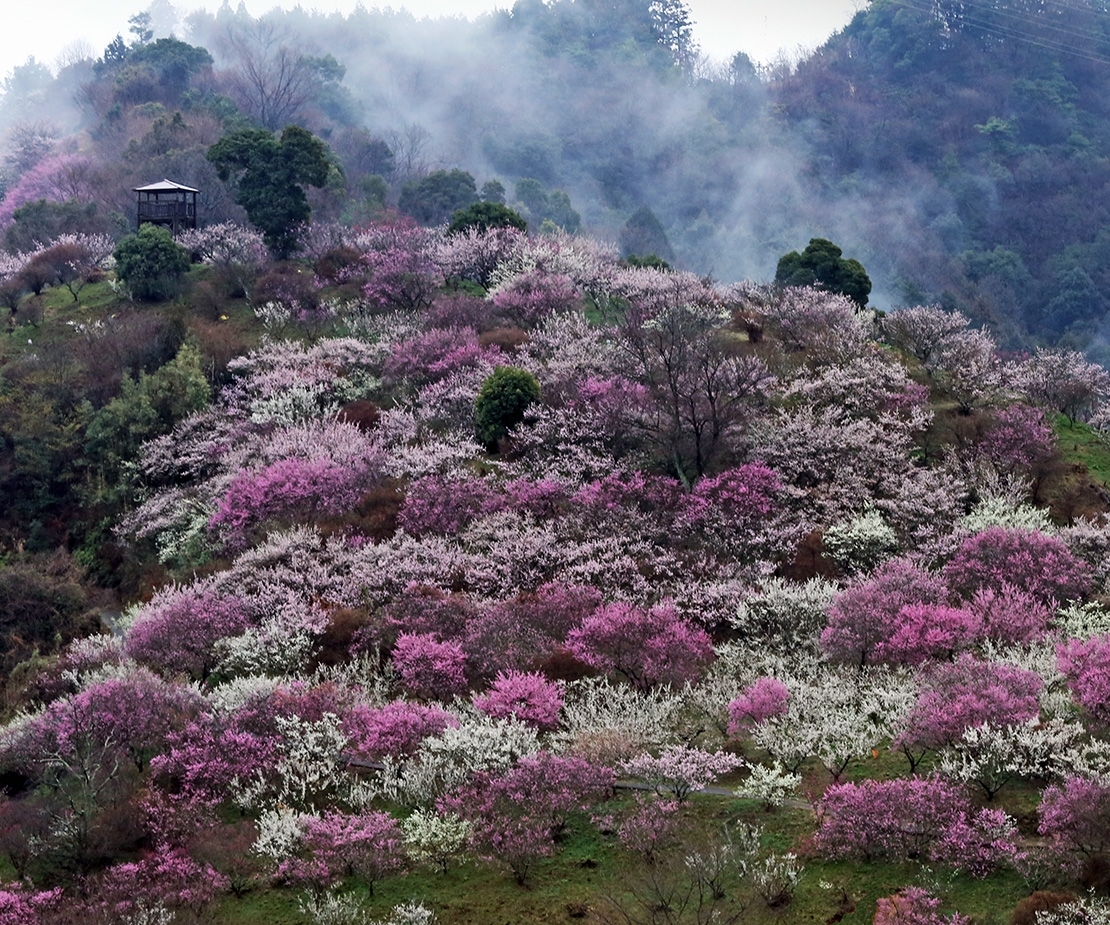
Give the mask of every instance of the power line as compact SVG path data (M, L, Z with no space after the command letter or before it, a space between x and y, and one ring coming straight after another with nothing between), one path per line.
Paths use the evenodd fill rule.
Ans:
M977 13L970 5L960 14L959 19L986 34L1105 65L1110 65L1110 55L1071 45L1069 39L1081 44L1090 40L1090 34L1084 30L1069 27L1063 24L1047 22L1040 16L1024 14L1017 11L996 9L990 11L995 19L984 18L985 10ZM926 0L897 0L898 4L919 13L935 18L934 6ZM1059 5L1074 12L1097 12L1087 8Z

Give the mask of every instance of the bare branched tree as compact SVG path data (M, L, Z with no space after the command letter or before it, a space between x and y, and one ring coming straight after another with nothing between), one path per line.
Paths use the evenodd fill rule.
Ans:
M263 19L247 26L237 25L230 28L225 39L228 53L234 64L230 72L231 90L238 104L262 125L273 132L295 121L310 99L317 80L316 70L308 56L292 44L292 37L275 23Z
M750 904L748 897L739 889L723 890L721 882L708 879L683 858L668 858L667 863L644 865L620 884L620 888L607 894L604 902L595 912L604 925L735 925L742 920Z
M57 126L43 120L17 121L8 132L4 161L17 176L22 174L53 153L59 134Z
M675 475L688 487L704 474L727 449L730 433L741 427L753 404L760 401L773 376L759 357L738 353L725 325L725 317L718 307L677 302L650 316L633 306L619 327L621 336L618 342L628 365L629 376L644 387L645 400L639 406L629 405L627 424L649 444L654 446L661 459L668 461Z
M96 59L96 52L91 43L83 39L77 39L65 44L55 60L56 69L60 70L86 62L90 62Z
M429 169L425 152L431 136L423 126L415 123L407 123L399 129L391 130L385 133L385 139L393 154L394 162L394 179L399 183L425 175Z

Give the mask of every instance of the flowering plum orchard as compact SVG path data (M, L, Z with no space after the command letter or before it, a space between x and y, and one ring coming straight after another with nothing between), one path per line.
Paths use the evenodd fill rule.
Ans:
M732 919L740 909L806 901L827 920L860 898L821 887L843 859L872 866L884 889L867 900L877 922L964 922L913 865L1011 885L1047 865L1072 888L1078 859L1105 852L1110 800L1110 616L1104 608L1110 528L1103 519L1059 524L1033 507L1030 479L1055 451L1047 412L1088 415L1106 384L1072 356L1046 352L1005 367L987 334L935 306L874 317L830 292L719 286L686 273L621 265L609 247L578 237L471 228L454 235L388 220L360 230L315 226L305 231L315 304L330 306L311 321L278 304L260 313L268 336L233 362L211 403L145 444L128 469L136 493L117 534L173 577L124 613L119 637L79 641L28 668L24 697L0 733L0 846L19 878L0 891L0 921L189 922L231 891L272 890L320 921L339 914L361 922L373 888L417 905L404 880L505 868L519 884L536 883L575 850L603 868L585 906L634 924L664 904ZM257 237L221 225L187 236L189 248L249 291L267 259ZM936 449L932 418L942 397L976 424L978 436ZM487 392L506 370L530 387L521 411L489 421ZM1012 792L1040 813L1009 811Z

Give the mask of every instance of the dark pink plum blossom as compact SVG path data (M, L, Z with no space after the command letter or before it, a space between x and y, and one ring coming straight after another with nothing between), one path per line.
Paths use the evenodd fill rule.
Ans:
M730 719L728 729L730 735L739 735L770 718L783 715L786 711L790 693L786 685L775 677L761 677L728 704L728 710Z
M567 647L575 657L598 670L622 675L638 688L680 684L697 679L714 656L711 640L706 632L682 619L670 603L659 604L648 612L623 601L599 607L567 636Z
M343 514L353 508L369 486L368 473L360 467L341 464L327 458L308 459L286 458L270 464L259 470L241 470L232 480L209 521L210 528L226 535L230 548L241 548L246 542L248 530L271 518L296 519L311 519L318 516Z
M465 672L466 654L457 642L441 641L433 634L401 633L392 652L392 661L403 688L411 695L424 699L444 699L466 691L467 681Z
M367 810L353 815L330 811L318 817L310 816L303 823L302 856L281 862L277 874L279 878L307 885L318 893L357 873L373 894L374 884L389 874L400 871L404 866L401 831L395 819L387 813Z
M874 651L874 661L896 665L917 666L927 661L950 659L960 652L970 650L981 636L981 618L970 609L950 607L942 604L918 603L904 605L898 612L888 637L877 645Z
M998 810L975 810L962 788L937 778L914 778L839 784L829 788L818 806L820 822L814 841L815 848L826 857L892 861L927 860L950 864L980 878L1017 853L1017 830L1014 822Z
M455 535L480 516L500 509L505 503L504 495L493 488L485 479L472 477L445 478L433 475L418 478L410 485L398 516L398 522L405 531L417 537L428 535Z
M537 673L510 671L498 674L487 693L474 697L474 705L478 710L495 719L511 717L542 730L549 730L558 726L563 700L562 694L558 685Z
M380 759L385 757L406 758L414 755L425 738L438 735L448 728L458 726L458 722L452 714L437 706L397 701L378 707L361 705L352 709L343 719L343 728L355 752L371 759Z

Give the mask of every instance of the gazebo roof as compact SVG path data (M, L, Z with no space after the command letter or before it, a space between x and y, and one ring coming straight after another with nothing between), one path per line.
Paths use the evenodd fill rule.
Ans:
M136 192L185 192L198 193L199 190L165 179L161 180L163 181L132 189Z

